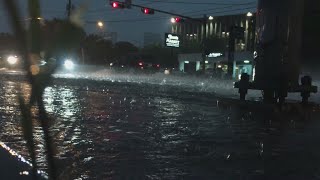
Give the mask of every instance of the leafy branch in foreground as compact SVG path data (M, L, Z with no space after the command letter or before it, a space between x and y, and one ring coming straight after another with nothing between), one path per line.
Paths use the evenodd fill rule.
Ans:
M39 121L43 131L46 150L46 159L48 163L48 171L50 179L57 179L57 170L54 161L53 139L50 135L50 130L49 119L45 109L43 98L45 88L50 85L52 76L57 66L60 55L63 49L70 51L75 50L80 43L82 35L84 37L84 31L80 28L72 23L68 20L62 20L54 24L56 30L50 36L55 38L44 39L46 33L46 26L41 27L40 5L39 0L28 0L28 5L30 20L29 29L25 30L21 24L19 12L15 1L9 0L4 0L3 2L8 12L10 19L19 47L19 51L23 60L24 69L27 73L27 77L31 87L30 101L26 102L21 90L18 97L19 98L22 120L23 134L27 144L33 166L32 170L34 179L37 179L37 169L35 149L35 143L33 134L32 111L32 107L36 106L38 110L37 120ZM44 59L48 62L44 65L40 65L40 61ZM40 55L44 53L44 57Z

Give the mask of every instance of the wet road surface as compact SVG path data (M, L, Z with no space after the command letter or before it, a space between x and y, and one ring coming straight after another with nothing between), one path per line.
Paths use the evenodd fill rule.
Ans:
M66 179L203 179L320 179L320 130L319 115L312 113L310 117L306 119L301 114L292 112L285 114L278 114L273 111L257 111L253 112L247 108L239 108L235 106L217 107L217 96L212 93L197 92L189 91L178 86L156 85L68 79L56 79L52 85L46 89L45 96L46 109L52 118L52 126L51 130L55 143L60 177ZM27 158L28 155L22 135L17 94L19 87L26 93L29 89L29 85L18 76L6 75L1 77L0 86L0 140ZM42 130L35 120L35 138L37 145L37 160L42 170L47 170L43 151Z

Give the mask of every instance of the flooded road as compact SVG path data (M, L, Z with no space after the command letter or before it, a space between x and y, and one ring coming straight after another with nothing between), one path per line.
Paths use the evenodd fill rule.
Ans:
M252 111L246 108L238 108L234 106L218 107L216 102L218 97L213 93L189 91L178 86L159 85L68 79L55 79L53 85L47 88L45 92L45 99L46 109L52 118L52 126L51 131L55 141L58 170L62 179L166 179L174 180L179 179L220 179L320 179L320 116L316 113L311 114L311 118L305 119L297 113L278 115L272 111ZM27 158L28 156L21 130L17 92L20 85L26 93L29 87L27 83L18 76L7 75L1 77L0 86L0 140ZM35 121L35 137L37 145L37 160L42 170L47 169L43 152L42 130Z

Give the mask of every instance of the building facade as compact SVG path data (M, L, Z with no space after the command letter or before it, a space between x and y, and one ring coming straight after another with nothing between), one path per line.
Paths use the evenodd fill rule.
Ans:
M179 34L182 40L182 47L192 41L201 42L212 37L224 38L227 43L230 36L231 27L237 26L243 28L243 38L239 39L235 39L235 49L233 67L233 78L238 78L240 74L245 72L252 76L253 76L253 56L255 41L255 13L245 13L247 14L228 15L224 16L208 17L199 18L194 20L188 20L186 19L178 23L172 23L171 32L177 34ZM206 63L204 67L209 70L213 69L213 71L220 72L223 74L227 74L228 64L228 47L226 47L224 52L210 52L205 61L202 58L201 52L194 54L182 54L178 56L179 66L180 71L187 72L200 71L203 63ZM218 57L210 57L210 54L222 54ZM204 19L206 23L203 23Z
M204 39L207 38L213 37L228 38L230 34L230 28L233 26L244 27L244 39L236 39L236 51L253 51L255 42L255 13L247 13L245 14L229 15L223 16L207 17L199 18L192 20L185 19L178 23L172 23L171 33L179 34L182 38L182 43L187 41L194 40L200 42ZM207 21L204 26L203 20Z

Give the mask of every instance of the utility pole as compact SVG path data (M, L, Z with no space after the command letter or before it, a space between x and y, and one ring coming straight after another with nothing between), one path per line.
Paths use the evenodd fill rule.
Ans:
M228 52L228 70L227 68L229 78L232 78L233 76L233 70L234 66L233 68L234 59L235 43L235 35L234 30L235 32L234 26L231 26L230 29L229 37Z
M206 58L206 47L207 49L206 45L207 37L206 33L207 19L206 13L203 17L203 21L202 25L203 29L202 37L203 35L202 40L202 71L204 75L205 72L206 63L205 65Z
M72 5L71 4L71 0L68 0L67 9L66 7L67 10L67 14L69 18L71 14Z

